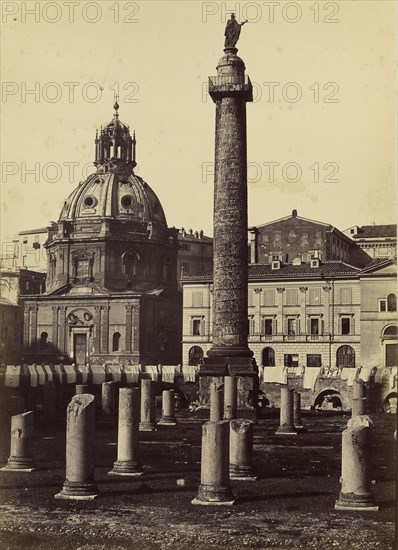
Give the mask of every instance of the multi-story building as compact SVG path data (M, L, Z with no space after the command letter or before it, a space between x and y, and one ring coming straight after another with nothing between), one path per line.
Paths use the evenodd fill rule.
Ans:
M193 230L186 231L182 227L178 233L179 248L177 258L177 271L178 277L182 277L186 275L195 274L201 274L206 273L212 270L213 262L213 239L204 235L203 230L193 232Z
M361 360L360 339L360 288L359 269L339 261L322 262L314 258L310 264L283 265L278 261L268 264L249 264L248 315L249 344L258 365L268 366L283 365L290 367L300 366L333 368L359 365ZM183 277L183 362L193 364L212 346L212 276L208 275Z
M47 255L45 247L49 232L55 226L55 222L50 222L49 226L35 229L20 231L14 240L7 242L3 242L0 258L1 269L14 270L21 268L46 273L47 267Z
M291 215L259 226L249 228L249 238L250 242L249 259L250 263L270 263L274 260L278 260L285 264L290 264L294 261L309 262L314 255L322 261L338 260L350 263L351 249L353 245L352 240L330 224L299 217L296 210L293 210Z
M396 243L397 231L396 225L392 224L386 225L369 225L360 227L356 225L342 232L353 240L354 245L352 249L352 263L361 267L366 266L376 259L394 259L397 255Z

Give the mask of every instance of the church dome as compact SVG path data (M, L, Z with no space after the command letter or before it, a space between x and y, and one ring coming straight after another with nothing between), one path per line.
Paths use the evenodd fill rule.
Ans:
M157 222L167 227L165 215L159 200L154 192L145 181L133 172L136 165L136 143L135 134L131 137L129 127L120 121L118 112L119 106L116 99L114 106L115 111L112 121L103 127L96 136L95 143L95 164L97 172L91 175L74 190L65 202L58 221L79 219L86 220L102 218L117 219L125 221Z
M109 173L95 173L91 175L73 191L66 201L60 215L60 221L64 220L102 218L122 219L128 221L157 222L166 226L166 218L160 202L155 193L143 179L133 173L128 175Z

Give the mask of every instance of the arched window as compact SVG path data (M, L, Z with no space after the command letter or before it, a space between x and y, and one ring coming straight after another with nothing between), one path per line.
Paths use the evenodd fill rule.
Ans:
M390 325L392 326L388 326L383 332L383 335L384 337L396 339L398 333L397 326L393 325Z
M387 310L393 312L394 312L397 310L396 303L396 295L392 293L387 296Z
M117 352L120 351L120 338L121 336L119 332L115 332L113 335L112 344L112 350L113 352Z
M199 364L203 358L204 353L202 348L199 346L193 346L189 351L189 365L195 365L195 366Z
M46 332L42 332L40 337L39 346L40 350L43 350L47 348L48 347L48 343L47 341L48 337L48 333Z
M346 368L355 367L355 350L351 346L345 345L338 348L336 354L336 366L340 368Z
M263 349L262 354L262 362L263 366L275 366L275 353L273 349L274 348L267 347Z

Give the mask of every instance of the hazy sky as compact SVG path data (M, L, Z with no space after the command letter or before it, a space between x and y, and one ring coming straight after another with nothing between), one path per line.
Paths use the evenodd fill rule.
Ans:
M254 86L255 102L248 104L249 224L258 225L284 216L297 209L299 215L335 225L342 230L352 225L395 223L396 118L395 111L395 2L386 0L323 2L206 2L196 1L90 2L3 2L2 55L2 241L21 230L44 226L51 220L57 220L64 200L93 168L95 129L111 120L114 89L120 89L120 119L136 130L138 171L160 197L169 225L203 230L212 236L214 129L215 106L206 92L207 76L216 74L216 65L223 52L224 28L231 11L235 11L238 21L248 19L237 46ZM275 163L273 178L268 163Z

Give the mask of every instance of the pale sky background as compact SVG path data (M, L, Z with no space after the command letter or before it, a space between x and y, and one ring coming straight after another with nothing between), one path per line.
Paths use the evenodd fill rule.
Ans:
M21 230L45 226L51 220L57 220L64 200L81 181L83 167L94 160L95 129L112 119L113 83L120 83L120 119L137 132L137 173L149 183L162 202L169 226L201 229L212 236L213 178L206 173L214 159L214 128L215 106L204 90L209 75L215 75L217 62L223 54L224 29L228 11L236 11L238 21L248 18L237 45L257 94L256 101L247 105L248 119L249 201L249 225L258 225L290 214L295 207L301 216L333 224L342 230L354 225L394 223L396 218L395 3L391 0L322 2L300 1L301 17L293 6L284 11L288 19L300 18L296 23L286 21L281 11L289 2L279 2L272 23L265 2L235 2L167 1L119 2L120 22L115 22L116 2L80 2L70 23L68 8L60 1L57 15L53 2L42 1L36 17L22 14L22 3L2 1L2 10L6 20L2 27L2 221L2 241ZM301 166L302 176L298 183L284 181L281 167L293 161ZM337 183L323 181L332 168L324 171L325 162L338 164ZM46 163L57 163L63 171L59 181L51 182L56 170L46 171ZM303 98L293 104L283 98L281 89L287 84L285 91L292 99L299 88ZM270 102L266 82L279 82L274 102ZM264 162L279 162L273 183ZM39 162L41 181L23 171L34 167ZM323 99L337 89L337 103L323 103ZM79 163L71 182L66 163ZM67 82L78 82L71 102ZM23 90L36 87L40 97L25 95ZM314 182L314 163L319 163L320 182ZM92 99L102 86L99 101L87 101L82 90ZM314 102L315 84L319 82L320 102ZM48 101L56 95L56 87L47 83L56 83L60 96L57 102ZM138 22L122 22L129 15ZM328 17L339 21L335 23L322 22ZM318 5L320 22L314 22ZM45 22L59 16L59 22ZM17 9L14 15L3 12ZM138 102L128 102L129 95ZM32 9L33 2L23 3Z

